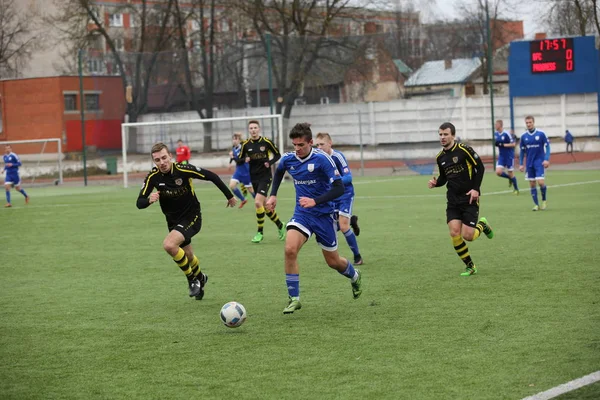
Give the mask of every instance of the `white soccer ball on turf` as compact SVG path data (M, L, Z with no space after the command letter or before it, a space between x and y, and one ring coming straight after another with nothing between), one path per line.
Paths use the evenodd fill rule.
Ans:
M221 308L220 315L221 320L225 326L232 328L238 327L243 324L247 317L246 311L243 305L234 301L232 301L227 303Z

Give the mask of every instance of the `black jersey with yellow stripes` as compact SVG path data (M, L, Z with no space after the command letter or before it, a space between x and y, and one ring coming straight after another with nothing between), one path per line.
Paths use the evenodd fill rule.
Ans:
M480 187L482 182L484 171L484 166L478 154L469 146L463 143L456 143L448 150L443 150L438 154L436 159L440 175L437 181L437 186L442 186L447 183L448 195L448 200L460 203L463 202L468 202L470 196L465 195L471 190L474 189L481 193Z
M172 163L171 170L167 173L163 173L155 167L146 177L138 198L147 198L155 188L159 193L159 203L162 211L169 222L175 222L183 217L200 213L200 204L195 194L192 179L210 180L203 172L201 168L188 164Z
M273 142L262 136L255 140L249 139L243 142L240 151L240 159L250 158L250 174L252 178L262 177L271 175L271 170L263 164L268 161L271 166L281 158L281 154Z

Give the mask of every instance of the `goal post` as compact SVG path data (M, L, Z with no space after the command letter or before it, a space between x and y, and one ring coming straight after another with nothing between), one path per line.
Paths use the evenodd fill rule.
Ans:
M282 153L284 148L283 119L282 114L269 114L267 115L245 116L238 116L204 119L159 120L155 121L135 122L131 123L127 122L121 124L122 157L123 184L124 188L129 188L129 175L134 172L141 172L140 167L146 173L151 163L147 156L153 143L160 141L167 143L172 143L179 139L183 139L188 145L192 144L192 152L196 151L199 143L203 144L203 135L201 131L206 123L214 123L211 139L214 143L212 151L224 151L231 148L231 138L234 131L247 132L247 121L254 120L261 121L261 135L267 137L266 132L268 127L262 121L271 121L276 146ZM142 154L146 155L141 165L133 160L132 153ZM131 145L129 132L130 128L136 128L135 144ZM219 123L230 123L225 127L219 126ZM172 154L174 155L176 149L170 148Z
M19 173L23 183L41 183L48 182L52 184L63 184L63 160L64 156L62 152L62 139L58 138L48 138L46 139L16 140L14 141L0 141L0 146L10 145L13 151L19 158L22 165L19 169Z

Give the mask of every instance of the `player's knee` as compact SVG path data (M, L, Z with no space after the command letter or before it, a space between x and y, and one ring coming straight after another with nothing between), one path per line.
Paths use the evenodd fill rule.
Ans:
M163 242L163 248L167 253L172 254L177 253L178 249L179 246L177 245L167 238Z
M286 243L284 251L285 257L287 259L296 259L297 257L298 252L298 248L295 246Z
M462 236L464 240L468 241L472 241L474 237L474 232L470 231L472 232L464 232Z
M504 171L501 170L496 170L496 175L498 176L502 176L502 172Z
M348 231L350 229L350 225L348 219L346 218L340 218L339 221L340 230L344 233Z

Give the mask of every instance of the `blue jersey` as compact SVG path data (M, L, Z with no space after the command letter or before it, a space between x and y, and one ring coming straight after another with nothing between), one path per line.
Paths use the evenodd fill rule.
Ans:
M239 171L243 173L244 174L249 174L249 164L244 162L243 164L236 164L236 172ZM242 147L241 144L236 145L238 146L233 146L232 149L233 156L233 160L237 162L239 160L240 152Z
M500 132L496 131L495 134L495 141L498 143L510 144L515 142L511 134L504 130L504 131ZM499 147L499 156L508 158L509 159L514 159L514 147Z
M536 129L532 132L527 131L521 135L520 146L521 151L520 156L520 162L522 166L523 157L526 157L526 166L527 168L542 164L544 160L548 160L550 155L550 143L545 133Z
M352 175L348 165L347 160L341 151L333 150L331 156L331 157L335 163L338 170L342 178L343 183L345 188L343 197L354 197L354 190L352 182Z
M335 210L332 202L321 203L311 208L302 208L299 204L299 197L306 197L314 199L329 191L333 182L341 178L334 162L330 156L321 150L317 149L312 149L307 158L301 159L296 156L295 152L289 152L284 154L281 158L277 169L287 171L293 178L296 195L296 202L295 213L306 213L316 215L331 214Z
M14 174L18 173L18 168L22 165L20 161L18 156L13 152L12 152L8 154L4 154L3 159L5 167L6 172L7 176L9 174ZM12 164L10 167L6 166L7 162Z

